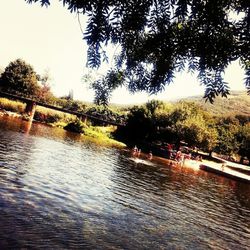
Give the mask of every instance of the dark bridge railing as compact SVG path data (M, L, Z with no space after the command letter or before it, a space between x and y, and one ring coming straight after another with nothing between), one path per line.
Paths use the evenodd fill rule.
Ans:
M32 102L37 105L40 106L51 109L59 111L66 113L75 115L78 117L85 117L88 119L106 124L118 126L125 126L125 123L119 123L115 121L107 120L91 115L81 112L71 110L56 106L39 101L38 101L34 99L17 95L4 92L0 91L0 96L12 99L19 100L26 103L31 102Z

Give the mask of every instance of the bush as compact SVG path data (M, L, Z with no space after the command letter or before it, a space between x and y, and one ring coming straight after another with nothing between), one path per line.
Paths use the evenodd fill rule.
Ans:
M82 122L78 119L77 120L68 124L64 127L65 130L77 133L84 133L84 129L88 126Z

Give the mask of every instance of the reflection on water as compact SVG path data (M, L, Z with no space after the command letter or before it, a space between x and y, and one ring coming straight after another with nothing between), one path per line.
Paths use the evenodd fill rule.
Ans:
M233 181L195 169L177 166L171 166L158 162L153 165L146 165L132 161L127 152L99 146L81 136L35 123L30 128L28 123L11 118L1 119L0 126L0 219L1 226L0 235L0 249L13 248L94 249L249 249L250 241L250 185Z

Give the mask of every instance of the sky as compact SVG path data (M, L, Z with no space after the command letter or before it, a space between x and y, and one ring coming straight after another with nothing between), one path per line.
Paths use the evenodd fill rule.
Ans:
M67 95L71 89L74 94L74 99L91 102L93 101L94 93L82 79L83 75L89 72L86 67L87 45L83 39L83 35L76 14L70 12L57 0L51 0L51 4L48 8L41 7L39 3L29 5L23 0L0 0L0 30L1 34L0 45L0 69L4 69L10 62L20 58L32 65L35 71L41 75L48 71L51 77L51 84L53 93L57 96ZM152 99L156 99L168 101L184 97L199 95L203 95L205 89L200 84L194 75L184 72L177 75L173 83L167 86L164 91L156 96L150 96L145 93L133 94L132 96L125 88L120 88L114 92L111 99L111 103L127 104L132 103L144 103ZM228 82L231 90L245 90L243 81L244 77L243 71L237 63L234 63L226 70L224 79ZM101 74L110 66L106 64L97 72ZM85 19L83 17L80 22L83 28L85 24ZM108 53L112 56L114 49L110 48Z

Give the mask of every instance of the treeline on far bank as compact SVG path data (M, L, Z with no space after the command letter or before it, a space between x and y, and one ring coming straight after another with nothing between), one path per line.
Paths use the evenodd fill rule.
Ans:
M241 163L249 161L250 153L250 115L216 116L205 110L197 103L185 101L180 101L176 103L166 103L156 100L152 100L143 105L131 107L127 116L126 126L118 128L114 134L115 138L131 146L136 145L140 147L144 147L148 150L156 146L163 147L168 143L174 144L178 149L180 142L184 142L190 147L195 147L205 152L210 153L215 152L221 155L240 161Z

